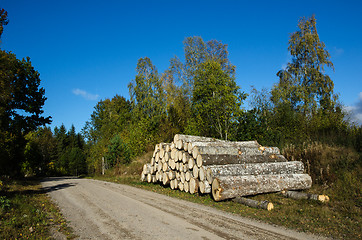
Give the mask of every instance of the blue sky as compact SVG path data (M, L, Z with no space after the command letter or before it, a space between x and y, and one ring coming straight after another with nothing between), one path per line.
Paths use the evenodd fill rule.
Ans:
M276 74L290 59L287 48L290 33L296 32L299 18L316 15L318 32L330 55L336 71L327 70L335 85L335 92L339 93L341 102L350 110L354 111L352 118L362 120L362 1L238 1L234 0L208 1L154 1L68 0L57 1L45 0L0 0L0 7L8 11L9 24L5 27L0 47L16 54L18 58L29 56L35 69L40 73L42 84L46 91L45 115L53 118L52 128L64 123L68 130L73 123L77 131L81 130L93 111L94 106L102 99L111 98L116 94L129 97L127 85L135 76L135 70L138 58L148 56L161 73L168 68L170 59L175 56L183 57L183 40L190 36L201 36L205 41L216 39L228 45L229 59L236 67L236 81L243 91L250 92L252 85L258 89L271 88L278 80Z

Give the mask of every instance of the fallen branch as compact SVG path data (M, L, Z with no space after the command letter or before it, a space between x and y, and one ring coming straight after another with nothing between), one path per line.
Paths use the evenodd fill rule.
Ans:
M319 201L323 203L325 202L329 202L330 198L326 195L313 194L301 192L295 191L282 191L279 193L285 197L286 197L294 199L302 199Z

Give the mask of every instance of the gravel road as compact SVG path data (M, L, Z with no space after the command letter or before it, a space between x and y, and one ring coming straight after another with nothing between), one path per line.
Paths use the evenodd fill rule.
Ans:
M66 219L70 221L70 225L79 239L199 239L322 239L313 236L274 226L244 218L208 207L186 201L173 198L152 192L125 185L87 179L69 178L47 178L42 181L42 185L61 209Z

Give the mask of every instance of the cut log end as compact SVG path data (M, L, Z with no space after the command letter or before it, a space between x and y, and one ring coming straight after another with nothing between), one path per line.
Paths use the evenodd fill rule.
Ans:
M215 178L212 183L212 195L215 201L219 201L223 199L221 199L221 194L222 190L218 180L219 179Z

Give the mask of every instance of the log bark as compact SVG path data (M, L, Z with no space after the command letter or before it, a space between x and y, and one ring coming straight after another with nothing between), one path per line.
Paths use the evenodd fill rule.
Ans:
M240 142L228 141L220 141L222 140L215 142L207 142L203 141L199 142L191 142L188 144L188 148L191 148L191 151L193 151L193 148L196 147L224 147L243 148L256 148L263 147L256 141L244 141Z
M284 190L298 190L307 189L311 187L312 181L311 177L307 174L283 174L279 175L260 175L256 176L252 175L244 176L225 176L217 177L213 180L212 187L212 194L215 201L219 201L227 199L234 198L238 196L245 196L258 194L263 193L278 192Z
M192 148L192 155L195 159L197 158L199 154L216 155L233 155L240 156L246 155L244 156L255 155L280 155L280 152L278 148L272 147L265 148L264 146L261 150L261 148L249 147L237 147L230 145L226 145L222 146L197 146Z
M192 194L197 193L199 188L199 183L198 179L194 178L191 178L189 182L189 192Z
M304 173L304 164L300 161L293 161L289 162L284 162L262 163L236 164L220 165L214 165L206 166L206 177L207 181L211 184L214 178L220 176L232 176L255 175L265 175L288 174L300 174ZM201 167L200 169L200 181L201 179Z
M221 140L213 138L197 136L190 135L176 134L174 137L174 142L178 142L176 141L181 140L185 142L194 142L199 141L197 142L206 141L210 141L208 142L215 141L224 141L222 140Z
M220 154L199 154L196 159L196 163L198 167L202 166L213 165L239 164L248 163L253 163L274 162L287 162L287 159L282 155L273 155L275 154L268 155L264 155L260 154L256 155L240 155Z
M264 209L269 211L273 209L274 207L272 203L267 201L258 201L242 197L235 197L232 201L243 204L250 207Z
M202 194L206 194L211 193L211 185L206 181L200 181L199 184L199 189Z
M294 199L302 199L319 201L323 203L329 201L329 197L326 195L313 194L301 192L293 191L283 191L279 193L285 197L286 197Z

